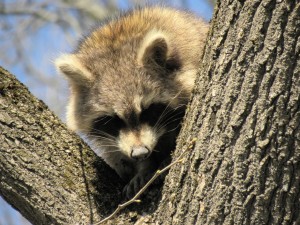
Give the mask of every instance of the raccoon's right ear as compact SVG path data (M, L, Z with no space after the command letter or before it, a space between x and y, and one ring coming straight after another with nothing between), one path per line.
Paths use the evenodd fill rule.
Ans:
M150 30L152 31L148 32L142 41L138 51L137 58L138 64L147 67L153 68L153 66L165 67L166 65L167 60L169 56L170 52L168 39L164 33L158 30Z
M91 82L93 77L91 73L84 67L76 55L72 54L66 54L59 57L59 58L55 60L55 64L58 70L66 76L70 81L71 82L79 85L83 85Z

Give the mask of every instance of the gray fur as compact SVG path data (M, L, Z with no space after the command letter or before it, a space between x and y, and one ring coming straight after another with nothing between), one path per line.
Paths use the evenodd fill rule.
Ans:
M133 195L156 169L165 156L171 154L168 148L168 138L173 148L181 120L183 116L181 109L187 104L192 88L198 66L198 61L202 53L208 27L204 21L188 13L168 8L153 7L134 11L110 22L106 25L96 29L81 42L74 54L64 55L56 61L57 68L69 79L71 93L67 116L68 125L72 129L87 135L94 147L94 151L106 160L109 165L114 168L121 177L129 182L124 190L127 197ZM161 110L156 113L166 114L156 118L158 123L152 124L142 117L149 114L149 121L155 117L155 110ZM100 129L111 132L109 126L119 127L109 135L94 129ZM159 124L161 119L166 124ZM173 135L171 128L175 130ZM162 152L166 149L166 155ZM155 155L159 149L159 154ZM162 108L162 104L166 109Z

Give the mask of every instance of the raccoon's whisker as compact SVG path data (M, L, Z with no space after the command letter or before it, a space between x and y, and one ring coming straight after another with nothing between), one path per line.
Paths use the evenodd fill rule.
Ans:
M93 135L89 134L91 135L87 135L87 137L95 138L104 140L112 142L115 142L116 140L117 139L113 139L109 137L98 135Z
M163 133L165 134L169 133L177 129L180 125L179 123L175 128L172 129L167 131L168 132Z
M187 106L184 104L180 104L175 108L173 109L176 110L182 107L183 107Z
M166 115L167 115L166 111L170 103L169 103L159 117L154 126L155 129L157 126L165 116Z
M172 114L167 118L165 118L167 119L162 122L166 123L171 120L175 117L176 117L181 114L181 112L177 112L173 114ZM173 110L172 113L174 112Z
M119 147L116 145L98 145L96 144L93 146L98 147ZM119 149L118 151L120 151Z
M93 137L103 137L109 140L115 140L116 138L112 136L107 136L106 134L102 133L94 133L92 134L88 134L88 136Z
M180 104L182 105L179 105L175 108L171 109L166 113L164 117L170 114L172 115L172 113L175 113L177 115L183 113L181 111L177 112L176 112L179 108L184 107L186 106L184 104Z
M98 147L112 147L119 148L119 147L116 142L110 141L105 141L98 143L100 142L95 141L91 143L93 146Z
M178 117L168 122L163 124L157 129L157 133L159 133L160 130L164 128L169 124L182 119L181 116L179 119Z
M93 129L92 131L89 131L89 135L95 135L93 136L98 135L111 138L111 139L115 139L115 137L114 136L100 130Z
M185 104L180 104L175 108L169 108L170 103L169 103L163 112L160 116L156 123L155 122L154 128L156 128L161 122L161 121L171 113L172 113L182 107L185 107Z
M178 91L174 96L171 101L172 101L177 98L178 98L178 96L182 93L183 89L182 89Z
M179 92L175 94L175 95L167 105L166 107L161 114L154 126L155 128L157 124L159 124L162 119L163 118L167 115L169 110L168 110L170 106L173 101L174 100L179 96L182 91L181 89Z
M110 117L106 115L102 117L97 118L99 119L94 120L94 122L99 122L107 118L108 117Z
M113 117L112 117L104 123L105 125L113 119ZM106 117L107 117L107 116L106 115Z
M92 131L95 131L96 134L101 134L107 137L111 137L112 139L116 139L116 137L113 137L115 136L109 134L106 132L102 131L98 129L94 129L93 127Z
M169 123L168 122L174 118L175 116L175 118L183 112L180 111L178 112L177 112L172 115L165 120L164 123L158 124L159 125L153 128L155 128L159 127L167 123L168 125ZM176 110L172 111L172 114L174 111ZM181 116L180 119L182 118Z
M169 108L167 113L171 112L176 111L180 108L183 107L185 107L185 104L179 104L177 107L173 108Z
M172 113L175 109L171 108L170 108L167 110L166 111L167 107L166 107L162 114L159 116L159 118L155 124L154 127L155 128L159 125L164 118L168 116L168 114Z
M163 125L157 129L158 134L162 129L166 128L168 124L165 124ZM179 117L178 119L175 119L172 121L169 122L171 123L175 121L180 120Z
M171 122L173 122L171 121L175 118L176 119L182 119L183 118L182 113L183 112L179 112L175 113L169 117L164 121L164 124Z
M112 153L121 152L121 150L117 150L113 151L109 151L103 152L100 154L107 154Z

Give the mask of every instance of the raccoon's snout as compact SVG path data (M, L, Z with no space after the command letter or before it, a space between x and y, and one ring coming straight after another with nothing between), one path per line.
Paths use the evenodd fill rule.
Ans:
M130 157L131 155L131 158L138 160L142 160L148 158L151 152L150 151L146 146L133 146L131 150Z

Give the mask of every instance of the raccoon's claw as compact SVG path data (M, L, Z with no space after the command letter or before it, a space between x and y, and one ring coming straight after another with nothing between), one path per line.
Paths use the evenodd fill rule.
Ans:
M136 174L124 188L123 191L123 196L127 199L133 198L144 186L149 179L151 175L152 174L148 174L138 173L140 174Z

